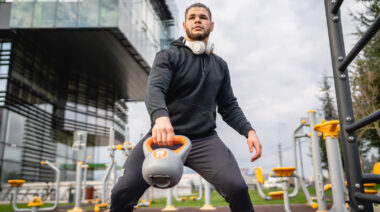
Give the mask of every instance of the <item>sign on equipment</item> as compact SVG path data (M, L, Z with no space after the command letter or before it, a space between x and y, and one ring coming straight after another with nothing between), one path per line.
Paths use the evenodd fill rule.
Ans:
M86 147L87 139L87 132L85 131L74 131L74 140L73 145L72 147L74 151L78 151L82 150Z

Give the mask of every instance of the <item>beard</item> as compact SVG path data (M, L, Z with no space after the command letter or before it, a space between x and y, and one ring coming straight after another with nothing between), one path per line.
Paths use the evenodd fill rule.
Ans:
M186 33L189 38L193 40L202 41L209 36L211 30L210 28L206 29L205 29L204 33L200 34L196 33L198 34L193 34L187 27L186 29Z

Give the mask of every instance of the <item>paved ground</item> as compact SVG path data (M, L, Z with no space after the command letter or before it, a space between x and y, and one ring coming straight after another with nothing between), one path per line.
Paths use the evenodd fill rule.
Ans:
M259 205L261 206L254 206L255 212L285 212L283 205ZM291 211L294 212L315 212L315 210L306 206L307 205L301 204L297 204L299 205L291 205ZM201 210L197 207L185 207L181 208L178 208L177 212L200 212ZM138 212L157 212L161 211L161 209L147 208L140 208L133 211ZM215 212L230 212L230 209L227 207L216 207L216 208Z
M285 212L283 205L258 205L260 206L255 206L255 212ZM303 204L298 204L296 205L291 205L291 211L294 212L315 212L315 210ZM199 212L201 211L199 207L181 207L183 208L178 208L177 212ZM135 209L134 212L160 212L163 210L160 208L138 208L140 209ZM230 209L227 207L216 207L216 208L215 212L230 212ZM60 210L56 210L56 212L66 212L67 210L58 209ZM91 211L85 211L88 212L93 212Z

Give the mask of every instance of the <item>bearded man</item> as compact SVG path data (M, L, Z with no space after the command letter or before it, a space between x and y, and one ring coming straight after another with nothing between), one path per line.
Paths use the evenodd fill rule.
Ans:
M123 175L119 179L112 191L111 204L111 212L131 211L145 191L149 186L142 177L142 165L144 158L142 144L149 137L153 137L153 143L162 147L172 146L174 135L184 135L191 139L192 147L184 164L197 172L206 180L213 185L218 192L228 201L232 212L249 212L254 211L247 187L234 156L217 135L216 130L216 111L221 114L223 120L239 133L247 138L248 148L250 152L256 151L250 162L260 157L262 147L256 134L240 108L232 90L229 71L226 62L221 58L213 53L213 45L208 41L209 35L213 30L214 26L209 8L203 4L197 3L188 7L185 13L185 20L183 26L186 36L173 41L168 49L163 50L157 53L149 78L145 101L147 109L151 118L152 128L147 134L136 146L126 162Z

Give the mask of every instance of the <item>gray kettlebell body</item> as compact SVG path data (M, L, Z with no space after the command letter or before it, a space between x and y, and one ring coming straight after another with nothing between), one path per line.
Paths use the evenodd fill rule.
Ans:
M151 146L153 143L153 138L148 138L144 143L143 148L145 156L142 168L142 173L143 177L146 182L154 187L161 188L169 188L175 186L180 180L182 176L183 172L183 166L188 154L191 149L191 141L187 137L183 136L174 136L174 144L182 144L182 146L175 150L171 150L167 148L160 148L153 150Z

